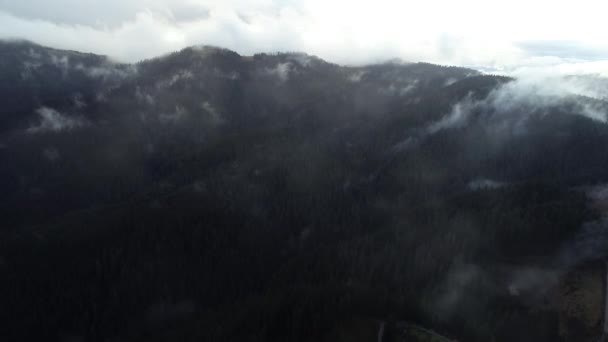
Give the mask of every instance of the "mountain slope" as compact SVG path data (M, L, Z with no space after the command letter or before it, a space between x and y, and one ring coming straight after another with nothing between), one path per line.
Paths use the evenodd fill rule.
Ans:
M608 181L606 102L600 98L540 92L515 79L481 74L473 70L420 63L389 63L358 67L339 66L305 54L286 53L245 56L217 47L193 47L134 65L117 64L104 57L50 49L27 43L0 43L0 97L5 105L0 124L0 272L10 280L0 284L0 334L10 340L63 339L99 340L316 341L335 339L353 322L387 321L390 328L405 320L462 339L477 341L559 341L560 304L555 293L564 274L589 261L587 257L572 257L569 248L584 223L599 219L582 188ZM593 336L600 328L592 324L579 336Z

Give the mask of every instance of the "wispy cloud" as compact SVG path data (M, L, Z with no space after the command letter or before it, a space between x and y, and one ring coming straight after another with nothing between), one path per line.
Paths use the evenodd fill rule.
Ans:
M40 118L40 123L27 129L28 133L57 132L77 128L86 125L84 120L67 116L51 108L45 107L41 107L36 111Z

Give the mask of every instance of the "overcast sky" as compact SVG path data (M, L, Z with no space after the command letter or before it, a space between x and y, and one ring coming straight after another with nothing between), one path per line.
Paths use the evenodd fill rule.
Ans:
M590 72L608 70L608 40L605 36L605 18L608 8L608 1L579 0L575 1L549 0L470 0L450 1L428 0L378 0L368 1L346 0L0 0L0 38L23 38L54 47L106 54L123 61L134 61L155 56L191 45L210 44L229 48L243 54L265 51L303 51L340 64L360 64L398 58L408 61L422 61L503 70L534 68L551 68Z

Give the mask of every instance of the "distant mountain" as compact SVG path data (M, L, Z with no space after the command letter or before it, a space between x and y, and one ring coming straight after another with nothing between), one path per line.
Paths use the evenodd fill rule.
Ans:
M398 327L425 327L465 341L520 341L591 340L599 335L602 316L593 304L574 314L566 306L578 302L569 293L591 293L590 302L602 303L603 292L593 292L602 254L571 253L570 245L584 225L597 221L602 213L586 197L583 189L608 182L608 129L604 79L578 76L560 79L558 84L530 84L513 78L483 74L472 69L396 61L366 66L340 66L303 53L280 53L245 56L220 48L200 45L134 64L121 64L103 56L47 48L28 42L0 42L0 273L6 280L0 284L0 334L8 340L153 341L342 341L382 322L388 342L415 336ZM591 279L583 285L572 284L574 275Z

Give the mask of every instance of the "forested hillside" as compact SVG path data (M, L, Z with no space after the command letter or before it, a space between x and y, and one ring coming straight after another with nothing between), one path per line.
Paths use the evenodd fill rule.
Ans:
M608 182L608 103L601 97L540 91L512 78L482 74L470 69L419 63L390 62L366 66L339 66L302 53L282 53L245 56L217 47L194 47L132 65L117 63L106 57L52 49L25 42L1 42L0 49L0 336L2 341L353 341L354 334L363 340L365 324L388 322L386 340L405 341L414 338L397 329L406 321L463 341L527 341L592 340L600 336L603 316L579 314L563 308L573 299L561 293L574 272L598 272L594 262L602 261L604 246L596 243L597 253L578 253L590 245L575 243L586 226L601 219L601 208L592 205L588 189ZM600 290L590 301L601 305L604 294Z

